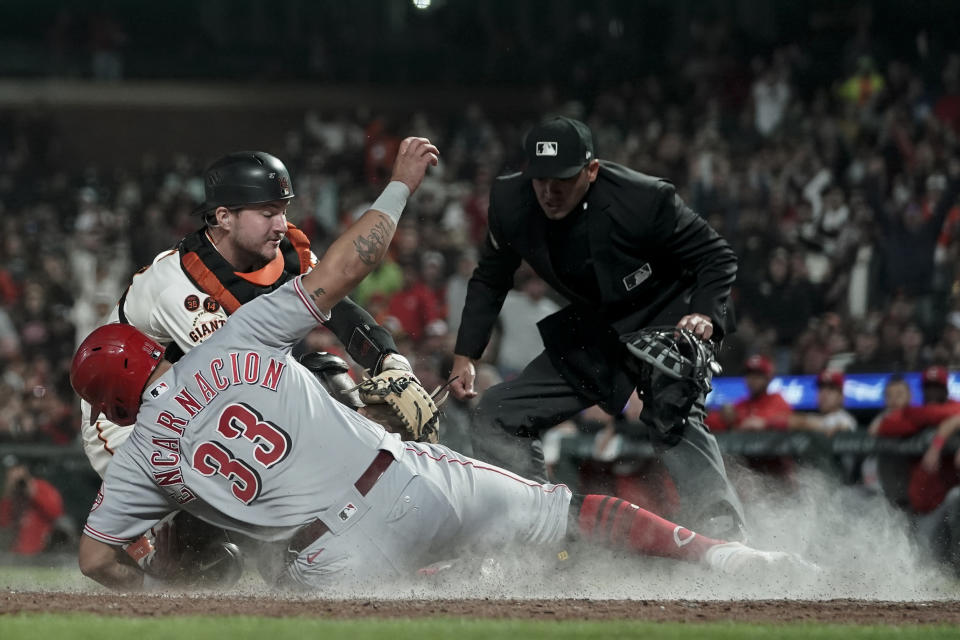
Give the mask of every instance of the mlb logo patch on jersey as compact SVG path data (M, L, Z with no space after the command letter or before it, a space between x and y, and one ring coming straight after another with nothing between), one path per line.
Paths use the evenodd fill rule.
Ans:
M357 507L353 503L349 503L339 512L338 516L341 521L346 521L357 511Z
M160 382L152 388L151 388L149 392L152 398L156 398L168 391L169 387L165 382Z
M652 269L648 263L646 263L635 271L623 277L622 281L627 291L630 291L641 284L652 275Z
M538 141L536 144L536 156L558 156L558 143L555 141Z

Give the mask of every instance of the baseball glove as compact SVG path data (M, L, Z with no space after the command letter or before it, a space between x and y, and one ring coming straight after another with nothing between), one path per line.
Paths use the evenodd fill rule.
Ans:
M355 387L365 406L359 410L369 418L381 424L389 431L400 434L404 440L434 443L438 442L439 434L439 411L438 406L445 398L435 401L438 392L429 395L412 373L398 369L388 369L371 378L365 380Z
M702 340L690 331L667 326L647 328L621 336L621 340L636 359L627 365L634 376L638 391L644 403L641 419L652 424L663 433L678 432L685 427L688 414L696 399L711 392L711 377L722 372L714 357L714 346L712 342Z

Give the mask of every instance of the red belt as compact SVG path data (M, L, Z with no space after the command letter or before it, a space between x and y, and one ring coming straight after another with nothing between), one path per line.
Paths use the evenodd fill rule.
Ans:
M394 460L393 456L385 450L380 450L373 461L353 485L361 495L366 496ZM291 553L298 554L315 540L330 531L329 527L321 520L317 519L302 527L294 534L289 543L288 549Z

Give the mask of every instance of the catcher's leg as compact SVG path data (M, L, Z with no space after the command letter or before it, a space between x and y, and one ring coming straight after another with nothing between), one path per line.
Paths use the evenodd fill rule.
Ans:
M662 434L656 429L650 429L651 437L676 486L680 501L680 509L677 519L688 526L711 536L733 540L739 540L745 537L745 520L743 506L727 475L722 455L715 437L709 433L703 423L704 412L702 395L693 405L685 427L681 434Z
M471 434L474 457L512 471L523 477L542 482L546 480L546 471L539 437L543 431L571 417L593 403L589 400L577 394L552 365L547 354L543 352L529 364L517 378L494 386L484 392L474 413Z
M127 554L152 578L160 585L183 587L226 588L236 583L243 573L243 556L238 547L227 532L204 522L185 512L173 512L160 521L143 536L126 547Z

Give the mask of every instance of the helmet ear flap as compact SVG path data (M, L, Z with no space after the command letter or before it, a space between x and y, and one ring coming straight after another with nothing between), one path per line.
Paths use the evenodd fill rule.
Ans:
M102 403L95 404L91 402L90 417L89 415L88 426L94 426L99 419L101 414L103 414L106 406Z

